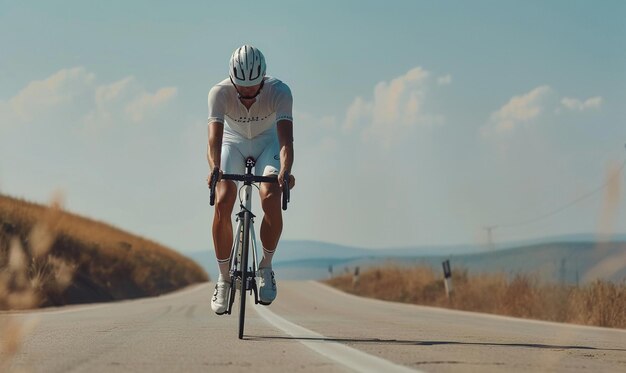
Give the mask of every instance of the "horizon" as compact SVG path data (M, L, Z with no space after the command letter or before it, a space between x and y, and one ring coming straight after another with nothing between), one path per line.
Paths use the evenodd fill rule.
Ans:
M495 243L495 247L491 248L484 245L465 243L439 244L424 244L409 246L366 247L365 246L347 245L339 243L306 239L290 239L280 240L284 243L288 242L293 243L308 242L334 246L339 246L351 249L378 251L384 251L422 249L434 249L457 248L466 246L477 250L465 252L462 254L479 254L497 251L529 247L538 245L562 243L587 243L591 244L608 243L621 243L626 242L626 233L613 235L606 240L601 236L596 233L573 233L564 235L537 237L514 241L507 241L499 243ZM203 249L192 251L181 251L181 253L198 253L209 249ZM213 253L210 249L208 252ZM449 254L441 254L445 256Z

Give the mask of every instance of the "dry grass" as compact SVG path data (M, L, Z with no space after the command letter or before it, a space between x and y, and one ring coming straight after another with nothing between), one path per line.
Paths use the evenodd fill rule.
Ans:
M154 242L128 233L109 225L62 211L60 201L53 202L51 208L0 195L0 309L30 308L26 289L32 289L35 293L35 307L159 295L194 283L207 281L208 277L204 270L193 261L174 251ZM22 267L26 271L17 271Z
M618 328L626 328L626 282L619 284L599 280L579 287L544 283L540 282L530 275L519 274L511 279L502 274L483 274L470 276L465 270L453 271L453 281L454 290L450 300L446 297L443 280L428 267L403 268L394 266L388 266L366 270L360 274L359 282L355 284L351 275L344 275L325 282L344 291L358 295L385 300L433 306L535 319Z

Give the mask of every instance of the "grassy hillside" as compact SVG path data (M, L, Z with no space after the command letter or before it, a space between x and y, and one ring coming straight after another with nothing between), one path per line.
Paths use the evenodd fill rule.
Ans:
M596 280L581 286L567 285L539 281L536 277L526 274L519 274L513 277L495 273L471 275L465 270L453 270L452 276L453 292L449 299L446 295L442 275L428 267L408 267L386 266L364 270L357 278L350 275L341 275L325 282L344 291L363 296L385 300L520 317L607 327L626 328L626 281L618 283L602 280Z
M0 196L0 309L27 308L115 300L160 295L191 284L208 280L207 273L193 261L174 251L157 243L128 233L109 225L62 211L58 204L48 207L5 196Z

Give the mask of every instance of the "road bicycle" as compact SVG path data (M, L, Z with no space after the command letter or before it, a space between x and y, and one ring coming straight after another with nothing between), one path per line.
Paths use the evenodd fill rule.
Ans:
M278 178L274 176L255 176L252 172L256 162L254 158L248 157L246 161L246 171L244 175L234 174L223 174L220 180L230 180L244 182L239 189L240 210L236 215L237 227L235 231L233 243L231 250L230 277L231 285L228 297L228 304L225 314L231 314L236 295L236 291L239 290L239 339L243 339L244 328L246 296L247 291L254 295L255 304L259 304L258 289L256 280L258 267L257 244L254 226L255 215L251 212L252 196L252 187L261 182L278 183ZM210 191L210 205L213 206L215 201L215 191L217 183L217 170L214 170L211 178ZM282 193L282 209L286 211L290 196L289 183L284 181ZM252 246L252 261L249 265L250 242ZM289 181L289 175L285 174L285 180Z

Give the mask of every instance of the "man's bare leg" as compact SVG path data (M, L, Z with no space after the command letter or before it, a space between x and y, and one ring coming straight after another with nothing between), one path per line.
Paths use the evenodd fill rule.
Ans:
M262 183L260 189L260 194L261 204L264 212L264 216L261 224L260 233L261 242L263 247L263 258L259 264L259 268L271 267L271 261L281 235L283 226L281 206L281 192L278 184L270 183Z
M233 230L231 217L236 197L237 189L236 184L232 181L228 180L224 180L217 183L216 194L215 211L213 225L212 229L214 246L219 267L220 273L224 278L228 278L230 262L230 252L233 242Z

